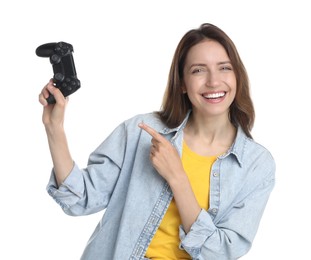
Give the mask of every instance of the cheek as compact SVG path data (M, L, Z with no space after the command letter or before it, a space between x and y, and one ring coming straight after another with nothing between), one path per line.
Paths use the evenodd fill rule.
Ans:
M182 87L183 94L184 93L191 93L191 92L193 89L192 82L188 80L184 80Z
M231 101L232 103L234 99L235 99L237 91L237 83L235 79L236 78L229 78L231 79L227 81L227 83L230 89L230 94L229 92Z
M237 81L235 77L231 77L227 79L227 83L230 88L231 93L235 95L237 90Z
M236 84L233 84L231 90L234 96L235 96L237 91L237 87Z
M184 81L183 85L183 89L187 90L187 92L191 91L195 91L201 88L206 82L204 77L195 76L197 77L187 77Z
M236 87L232 87L234 88L231 88L230 92L231 100L233 101L235 99L236 95Z

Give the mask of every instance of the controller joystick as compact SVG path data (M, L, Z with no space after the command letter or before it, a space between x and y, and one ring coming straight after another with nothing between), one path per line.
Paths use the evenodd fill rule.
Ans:
M56 87L59 88L62 93L65 97L73 93L79 89L81 85L79 80L77 76L73 56L72 54L74 50L72 45L68 43L62 42L56 43L49 43L41 45L36 49L37 56L42 57L49 57L50 61L52 65L54 74L53 79ZM50 94L46 101L50 104L56 103L54 96Z

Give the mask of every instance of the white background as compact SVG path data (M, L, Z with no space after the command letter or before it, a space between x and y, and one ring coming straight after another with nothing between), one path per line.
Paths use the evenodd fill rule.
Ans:
M122 121L136 114L159 110L173 53L178 42L185 32L205 22L211 22L223 29L233 39L248 70L257 115L253 134L255 139L271 151L277 163L277 183L269 201L251 251L242 259L311 259L309 235L311 231L309 206L310 190L310 127L308 123L310 116L310 69L311 55L310 26L311 22L308 1L241 1L192 0L122 1L59 1L14 0L0 2L1 50L0 67L0 102L1 124L0 131L1 173L0 204L1 208L0 235L1 240L0 259L43 259L74 260L79 258L90 235L103 213L85 217L70 217L64 214L59 207L48 195L45 189L52 166L41 118L42 109L37 96L52 75L52 68L48 60L35 55L36 47L46 42L65 41L74 45L74 55L78 76L82 84L81 89L70 97L66 118L66 128L73 157L81 166L85 166L89 154Z

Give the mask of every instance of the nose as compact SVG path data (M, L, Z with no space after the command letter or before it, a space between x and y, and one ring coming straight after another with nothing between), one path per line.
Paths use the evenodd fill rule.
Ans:
M218 72L219 71L209 71L211 72L207 73L206 80L206 86L211 87L215 87L219 86L221 79L220 81L220 76Z

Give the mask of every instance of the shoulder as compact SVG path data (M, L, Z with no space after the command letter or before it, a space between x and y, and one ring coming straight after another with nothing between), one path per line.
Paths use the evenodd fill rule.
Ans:
M263 173L265 173L263 177L266 179L274 179L275 177L276 165L275 160L272 154L268 148L252 139L247 139L246 145L246 149L245 154L248 159L245 161L248 161L249 167L253 169L257 169Z
M246 141L246 151L249 157L250 156L253 154L255 156L263 157L266 160L272 162L270 163L274 162L274 158L272 154L268 148L262 144L257 142L253 139L247 138Z
M255 168L259 169L264 170L267 174L274 175L276 164L275 166L275 161L273 156L267 147L246 136L243 131L239 128L237 135L235 143L233 146L232 151L236 156L243 167L255 169Z
M162 122L160 118L157 113L158 112L148 112L150 113L139 114L132 117L128 119L123 122L126 128L138 127L137 126L138 124L142 122L143 122L153 128L158 131L162 130L165 126Z

